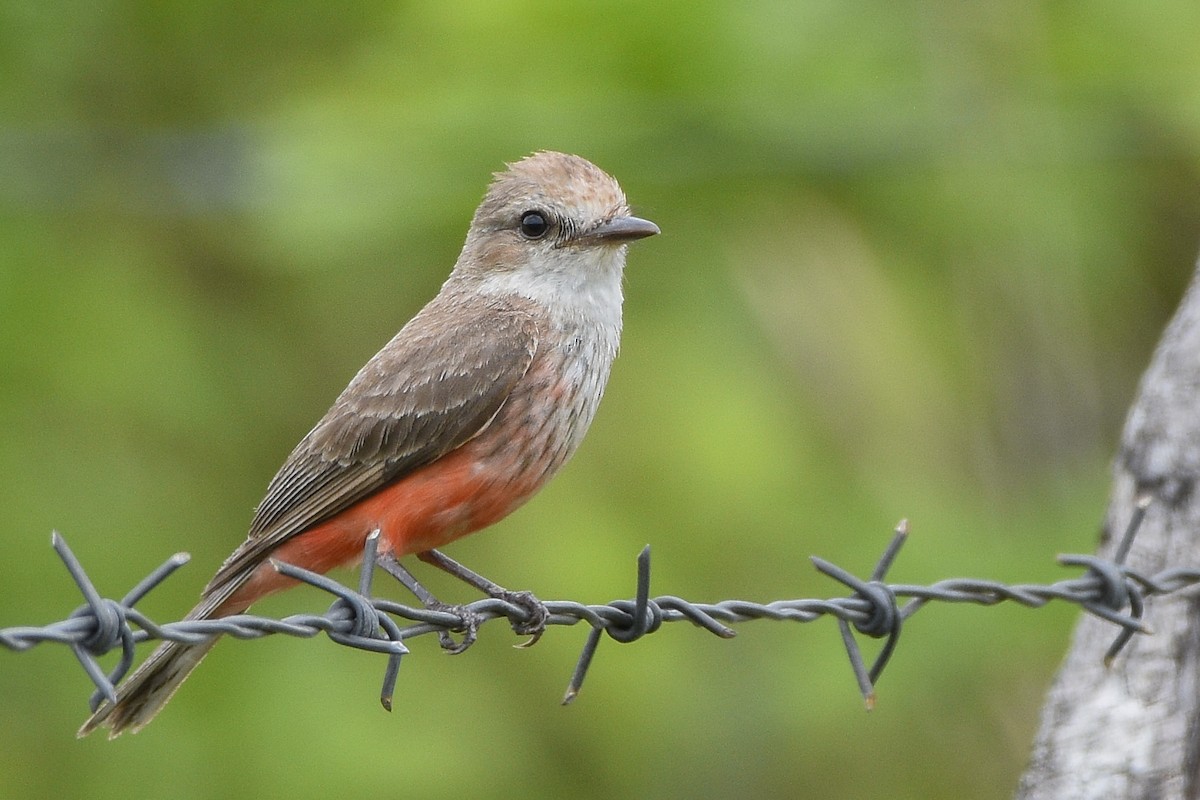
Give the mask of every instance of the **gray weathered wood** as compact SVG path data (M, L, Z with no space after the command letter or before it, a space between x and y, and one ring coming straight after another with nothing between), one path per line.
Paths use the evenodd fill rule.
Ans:
M1200 623L1196 597L1178 594L1149 601L1147 619L1154 635L1136 637L1109 668L1102 659L1117 629L1087 615L1081 619L1070 651L1049 693L1029 764L1016 795L1021 800L1130 799L1187 800L1198 797L1197 762L1200 749ZM1126 563L1149 574L1171 566L1200 565L1200 494L1195 490L1200 468L1200 266L1178 310L1162 336L1128 416L1114 467L1114 481L1100 549L1101 554L1110 555L1133 511L1138 493L1148 492L1155 498Z

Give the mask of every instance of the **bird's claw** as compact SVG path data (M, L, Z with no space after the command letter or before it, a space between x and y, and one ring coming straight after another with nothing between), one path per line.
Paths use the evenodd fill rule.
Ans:
M458 605L436 602L427 606L431 610L442 612L455 616L460 620L460 624L451 629L438 631L439 644L445 653L452 655L462 654L476 641L479 627L484 618L466 605ZM462 632L462 640L457 642L450 631Z
M496 598L516 607L525 613L525 620L511 621L512 629L516 634L531 637L515 647L527 648L537 643L544 634L549 616L549 612L544 603L529 591L505 591L497 594ZM458 618L461 622L452 629L438 631L440 647L448 654L456 655L466 651L477 639L478 629L484 620L483 616L466 605L458 605L436 602L428 606L432 610L449 614ZM461 641L455 641L451 631L463 633Z
M526 620L510 622L513 630L517 635L530 636L528 640L517 645L518 648L527 648L537 643L544 633L549 617L549 612L545 604L530 591L503 591L498 598L524 611L526 615Z

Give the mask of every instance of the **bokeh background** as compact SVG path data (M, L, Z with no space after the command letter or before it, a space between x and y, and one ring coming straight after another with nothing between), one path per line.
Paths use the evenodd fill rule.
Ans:
M441 285L491 172L537 148L579 152L611 172L664 235L633 247L627 276L626 337L602 411L576 460L536 501L490 532L453 545L450 553L506 585L593 603L631 595L637 550L654 545L654 591L700 600L840 595L808 565L812 553L866 574L902 516L914 527L892 579L914 583L961 576L1052 582L1056 552L1093 549L1106 497L1109 461L1140 371L1188 279L1200 239L1200 7L1186 0L963 4L872 0L630 3L5 2L0 8L0 626L44 623L68 614L79 598L49 547L49 531L62 530L105 594L118 596L173 551L190 550L194 561L142 604L158 620L177 619L242 535L271 474L356 370ZM633 645L603 644L583 693L570 709L557 706L585 632L558 628L525 652L502 624L487 627L475 649L451 659L422 639L404 664L393 714L377 706L383 658L314 641L223 642L151 729L116 742L74 739L90 688L70 653L52 646L0 657L0 797L785 797L1000 798L1010 796L1027 754L1043 692L1068 642L1072 609L929 608L907 628L872 713L864 712L833 625L747 624L731 642L679 625ZM260 606L272 615L325 609L327 597L301 589Z

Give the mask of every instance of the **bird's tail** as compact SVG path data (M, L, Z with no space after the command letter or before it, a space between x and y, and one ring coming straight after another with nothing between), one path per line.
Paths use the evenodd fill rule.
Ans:
M189 645L176 642L167 642L161 645L117 691L117 702L114 704L106 700L79 729L78 736L84 737L103 725L110 728L109 738L114 738L127 730L136 732L151 721L168 701L190 673L202 660L215 643L214 639L198 645Z
M199 644L189 644L167 641L160 645L142 665L125 681L116 688L116 703L105 700L80 728L77 735L82 738L103 725L110 728L109 738L114 738L127 731L136 732L150 722L166 704L191 672L199 665L218 639L214 638ZM242 581L237 581L234 586L228 586L204 598L187 616L187 620L211 619L241 613L250 603L239 603L234 608L225 602Z

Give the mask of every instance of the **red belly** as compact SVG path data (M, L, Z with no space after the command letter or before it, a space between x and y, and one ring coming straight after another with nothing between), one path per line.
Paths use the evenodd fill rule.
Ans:
M480 437L353 505L328 520L292 538L272 552L270 558L322 573L336 567L354 563L361 557L366 537L377 528L381 533L380 552L391 552L398 557L433 549L501 520L533 495L549 476L535 465L511 463ZM222 615L239 613L261 597L294 585L296 581L278 574L268 562L257 568L249 580L222 606Z

